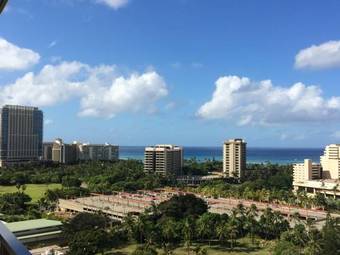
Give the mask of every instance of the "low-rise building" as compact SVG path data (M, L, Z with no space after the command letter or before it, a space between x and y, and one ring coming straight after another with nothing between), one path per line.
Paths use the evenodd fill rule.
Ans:
M84 212L93 213L100 212L113 219L121 221L125 217L129 214L130 215L138 215L144 212L148 208L150 208L153 204L157 205L162 202L169 199L172 195L168 193L164 193L149 191L141 191L136 194L122 192L114 195L104 195L85 197L73 199L59 199L58 206L59 211L65 213L75 213Z
M340 198L340 182L339 180L331 179L320 179L316 180L307 180L299 182L293 182L294 190L296 192L301 191L305 191L308 195L312 195L313 196L317 193L321 193L328 197Z
M34 220L20 221L16 222L6 223L5 226L16 236L18 240L27 245L28 244L57 240L61 237L62 231L62 223L59 221L43 219L36 219Z

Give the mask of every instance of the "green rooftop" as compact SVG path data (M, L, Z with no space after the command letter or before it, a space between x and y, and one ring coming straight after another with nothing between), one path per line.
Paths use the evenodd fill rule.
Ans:
M40 219L36 219L34 220L20 221L16 222L8 223L5 224L8 229L12 232L15 233L17 232L43 228L54 227L62 226L62 222L54 220Z

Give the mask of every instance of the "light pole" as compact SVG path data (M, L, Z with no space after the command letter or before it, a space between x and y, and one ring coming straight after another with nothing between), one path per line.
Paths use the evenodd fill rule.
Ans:
M0 14L1 14L5 7L8 1L9 0L0 0Z

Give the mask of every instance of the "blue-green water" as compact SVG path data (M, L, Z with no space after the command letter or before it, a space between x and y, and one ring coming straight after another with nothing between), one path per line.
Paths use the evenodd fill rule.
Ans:
M313 161L318 162L320 161L320 157L323 153L323 149L319 149L311 148L313 149L291 148L247 148L247 163L263 163L268 162L282 164L287 164L301 162L306 158L312 159ZM184 147L184 158L186 159L195 158L200 161L208 160L209 159L222 160L222 147ZM140 146L120 146L120 159L136 159L143 160L144 154L144 147Z

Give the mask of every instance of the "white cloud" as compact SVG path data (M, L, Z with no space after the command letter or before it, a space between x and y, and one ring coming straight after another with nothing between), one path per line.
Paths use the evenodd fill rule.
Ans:
M86 64L74 61L75 62L63 62L57 65L45 65L40 72L36 74L30 72L19 78L13 83L0 87L0 104L18 104L40 106L52 106L73 99L80 99L80 116L93 116L112 117L123 112L137 112L139 111L150 112L154 109L156 101L167 95L167 87L162 77L154 71L141 74L133 74L128 77L118 76L116 70L115 66L110 66L104 65L92 67Z
M80 115L85 116L101 116L112 117L121 112L137 112L143 110L145 110L150 113L154 112L154 103L158 100L167 95L168 92L163 78L155 72L150 72L140 75L134 74L127 78L121 77L114 79L111 86L98 88L90 90L85 97L82 98L81 105L82 110Z
M197 112L198 116L205 119L228 119L233 120L240 125L255 124L266 124L296 122L317 122L340 119L340 97L336 97L326 98L322 97L322 92L320 88L316 86L307 86L301 83L296 83L289 87L274 86L270 80L266 80L258 82L251 81L248 77L226 76L219 78L216 82L216 88L212 96L211 100L202 105Z
M18 70L25 69L39 62L40 56L39 54L29 49L23 48L21 48L9 42L3 38L0 37L0 69L7 70Z
M296 55L295 60L295 67L299 69L304 69L302 68L311 69L323 69L336 67L340 67L340 41L329 41L319 45L314 45L308 48L302 50Z
M120 8L125 6L128 2L130 0L96 0L97 3L103 4L111 8L116 10Z

